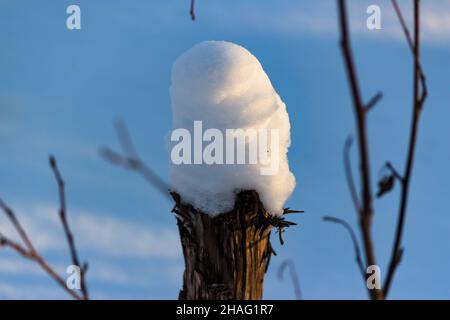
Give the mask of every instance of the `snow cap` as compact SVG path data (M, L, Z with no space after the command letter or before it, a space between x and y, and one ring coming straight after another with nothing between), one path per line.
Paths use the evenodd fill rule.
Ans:
M201 121L201 133L204 134L201 150L206 151L207 145L214 142L223 147L223 164L218 161L212 164L205 163L203 158L201 164L185 164L175 164L173 159L174 145L185 141L172 133L172 148L170 168L171 187L182 196L183 200L204 212L213 215L233 210L236 193L243 190L256 190L266 210L271 214L282 215L284 204L291 194L295 186L295 179L288 166L287 153L290 142L290 124L285 105L273 88L270 80L256 57L243 47L230 42L220 41L205 41L196 45L180 56L173 65L170 91L173 117L173 129L183 128L189 132L191 137L191 159L195 157L195 139L200 139L197 121ZM245 164L227 164L226 157L231 149L226 149L227 131L231 129L254 130L258 133L256 143L261 142L259 133L266 130L268 139L264 146L258 144L258 151L268 155L270 161L263 163L259 160L251 165L247 154ZM248 152L250 152L252 140L249 136L245 143ZM271 166L277 169L271 174L263 174ZM218 130L223 133L223 141L214 135ZM206 138L208 129L218 129L210 132L209 142ZM236 153L237 141L233 151ZM271 134L277 130L276 136Z

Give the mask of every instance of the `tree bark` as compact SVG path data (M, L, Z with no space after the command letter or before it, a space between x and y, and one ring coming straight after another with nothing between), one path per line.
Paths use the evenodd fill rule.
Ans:
M267 215L257 193L253 191L242 191L237 195L234 208L232 211L213 216L196 210L192 205L183 203L179 195L175 193L171 193L176 204L173 210L176 214L185 263L185 269L183 277L183 286L179 295L179 300L254 300L262 298L264 278L273 252L270 242L270 235L272 227L267 219Z

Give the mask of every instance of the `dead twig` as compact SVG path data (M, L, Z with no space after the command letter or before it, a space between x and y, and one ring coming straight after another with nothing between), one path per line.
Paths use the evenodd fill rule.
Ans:
M3 201L4 200L0 199L0 207L4 212L23 241L30 252L34 252L36 251L34 247L27 234L21 225L12 209L7 206Z
M347 183L352 199L354 206L356 212L360 213L361 209L356 189L352 173L350 155L351 146L353 142L353 137L349 136L346 141L344 145L343 156L344 166L346 177Z
M195 21L196 17L195 12L195 0L191 0L190 9L190 11L189 11L192 21Z
M354 231L348 222L345 221L345 220L334 217L329 216L325 216L322 220L342 225L347 231L349 233L352 243L354 247L355 255L355 259L359 270L364 280L366 279L366 274L362 258L361 252L356 235Z
M373 211L372 202L369 148L367 138L367 133L366 118L368 109L363 102L351 48L346 5L346 0L338 0L338 10L340 34L340 43L345 65L346 74L350 84L351 93L357 128L359 149L360 169L362 203L358 212L359 224L364 246L366 265L376 265L371 232L371 223ZM379 290L367 290L372 299L382 299L382 292Z
M123 155L106 147L102 147L99 152L101 157L106 161L113 164L135 172L143 177L148 183L154 187L167 199L172 202L172 199L170 195L170 187L159 175L142 161L135 148L128 130L124 122L120 120L115 123L117 135L123 152Z
M294 262L289 259L285 259L280 265L278 271L278 277L280 281L283 280L283 275L286 269L289 269L289 273L291 277L291 281L293 285L294 289L294 293L297 300L301 300L302 296L300 286L299 278L298 278Z
M383 177L379 182L378 198L392 190L397 179L401 184L400 202L395 237L383 290L369 290L370 298L375 299L383 299L387 297L395 271L399 264L404 250L401 246L401 241L404 228L409 189L418 133L418 128L421 112L428 93L425 76L420 61L420 0L414 0L414 40L412 37L396 0L391 0L414 58L413 111L405 169L402 176L388 161L385 167L389 170L389 174ZM375 264L374 252L371 235L372 197L370 186L369 150L367 141L366 114L381 98L381 92L370 100L366 106L363 105L358 81L351 51L347 17L346 13L345 0L338 0L338 7L340 24L341 44L346 70L350 85L357 127L359 146L360 168L362 195L362 204L359 204L350 170L349 151L350 142L347 141L344 151L344 161L347 179L352 197L354 203L359 215L361 233L363 238L366 261L366 266ZM333 222L338 222L335 218Z
M50 166L54 174L58 186L60 206L59 211L59 215L63 228L68 244L70 252L72 263L80 268L80 281L81 291L84 299L87 300L89 299L88 291L85 280L85 275L87 271L87 263L80 264L75 244L73 235L71 231L67 220L66 209L65 184L54 157L50 156L49 160Z
M382 98L383 97L383 93L382 92L378 92L374 97L372 97L366 105L365 108L366 112L370 111Z
M15 251L25 258L29 259L35 262L52 278L69 294L75 299L80 300L86 300L89 298L85 278L85 274L87 270L87 265L81 266L79 265L79 261L73 237L68 224L66 216L66 209L64 187L64 183L61 175L58 169L55 159L51 155L50 160L50 165L55 175L59 187L60 209L60 217L66 237L68 241L72 259L72 263L80 267L81 296L75 291L68 288L65 281L41 255L35 248L25 230L20 223L12 209L8 207L4 201L0 198L0 209L4 212L11 222L14 228L18 233L25 245L25 247L0 233L0 247L7 247Z
M404 179L395 168L392 164L392 163L388 161L386 164L386 168L388 168L391 172L394 177L400 182L403 184L404 183Z
M428 94L428 90L427 86L426 77L423 71L419 56L420 50L420 42L417 53L416 50L416 41L412 39L411 34L407 26L404 18L400 8L396 0L391 0L395 11L400 23L409 47L414 59L414 68L416 73L418 70L418 77L420 77L420 83L422 88L421 92L421 96L419 100L421 106L423 105ZM420 14L420 3L415 1L414 6L417 7L417 20L415 17L414 27L416 32L416 23L417 21L417 33L415 32L415 37L418 36L420 41L420 20L419 22Z
M425 77L420 62L420 0L414 0L414 41L412 40L411 35L407 27L401 11L396 0L391 0L403 29L414 58L413 105L413 114L411 122L410 134L405 169L402 178L400 201L397 223L394 242L392 248L389 265L383 288L384 296L388 295L392 282L395 271L400 263L403 250L401 243L405 222L409 191L417 141L419 122L422 109L426 98L428 94Z

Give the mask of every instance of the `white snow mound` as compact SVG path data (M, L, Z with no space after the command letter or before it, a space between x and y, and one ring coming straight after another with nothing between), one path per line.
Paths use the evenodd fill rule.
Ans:
M295 186L295 178L289 169L287 154L290 143L290 124L285 105L276 92L257 58L241 46L226 41L205 41L196 45L179 57L173 65L170 91L173 116L173 129L186 128L191 136L191 142L187 149L177 154L192 159L191 163L174 163L175 146L185 142L185 136L176 138L172 130L170 173L170 183L173 190L179 193L184 201L209 214L215 215L229 211L233 208L236 194L243 190L257 190L265 209L271 214L281 215L286 201L290 196ZM245 156L245 165L227 162L226 157L231 149L236 154L237 142L233 148L226 149L226 129L253 129L258 132L266 130L269 140L265 145L258 145L257 150L269 156L268 162L249 163L249 155ZM223 164L220 159L213 163L206 163L204 153L200 164L194 164L196 154L195 145L199 138L201 145L200 154L210 144L217 143L216 147L223 147ZM223 133L223 141L213 134L214 138L207 139L194 130L194 121L201 121L202 135L213 127ZM271 174L261 174L271 166L277 169ZM245 144L249 152L252 139L246 139ZM278 131L278 139L272 138L271 131ZM212 155L221 154L216 150Z

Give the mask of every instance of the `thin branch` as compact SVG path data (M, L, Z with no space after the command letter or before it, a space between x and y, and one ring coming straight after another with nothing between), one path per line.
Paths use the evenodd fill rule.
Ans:
M292 210L288 207L289 208L284 208L283 211L283 215L297 213L303 213L306 211L302 210Z
M356 235L349 223L348 224L345 220L334 217L329 216L325 216L322 220L342 225L348 232L351 238L351 240L353 244L355 253L355 259L358 266L358 268L364 280L366 279L366 274L362 258L361 252Z
M87 300L89 299L88 291L85 280L86 267L87 265L82 266L80 262L74 241L73 235L71 231L67 220L66 209L65 186L64 181L58 168L57 163L54 157L50 156L49 160L50 166L54 174L58 187L60 204L59 215L68 244L72 261L72 263L80 268L80 279L81 291L84 299Z
M120 145L124 153L128 155L129 158L134 159L139 159L139 156L137 152L135 147L128 129L125 124L123 120L119 119L117 119L114 124L117 134Z
M17 219L14 212L10 209L6 205L1 199L0 201L0 207L5 213L8 217L12 217L13 224L14 228L20 233L18 234L24 233L23 234L30 243L25 245L29 248L27 248L0 234L0 247L8 247L15 251L25 258L29 259L35 262L52 278L69 294L76 300L80 300L84 299L74 291L68 288L64 279L56 273L56 272L34 248L25 231L21 228L20 224ZM21 236L23 240L23 236L21 235Z
M26 249L19 244L0 234L0 247L5 246L5 247L9 247L17 252L24 257L30 259L34 259L34 257L31 253L31 252Z
M391 162L388 161L386 164L386 168L388 168L391 172L394 177L398 180L399 180L399 182L403 184L404 183L404 179L391 163Z
M409 47L413 56L415 65L414 69L419 71L419 75L422 88L421 96L419 100L420 100L420 108L422 107L428 94L428 90L426 82L426 77L423 71L420 61L420 57L416 54L416 50L415 45L400 8L396 0L391 0L392 3L400 23ZM420 28L420 25L417 26Z
M417 140L419 123L421 111L427 95L427 91L425 83L425 77L423 74L420 63L420 0L414 0L414 43L412 40L396 1L393 0L393 4L406 35L409 44L412 49L414 58L413 104L413 113L410 132L408 152L406 162L400 199L398 218L396 228L394 243L392 247L391 255L388 270L384 284L384 295L387 296L392 283L394 274L400 262L403 251L401 243L405 222L409 190ZM420 84L422 84L422 94L420 91Z
M359 149L362 204L360 212L358 212L359 216L360 230L363 238L364 250L366 261L366 265L376 265L372 239L371 232L371 222L373 210L372 205L372 197L370 171L369 150L367 138L366 117L367 111L364 105L356 72L350 41L346 4L345 0L338 0L338 10L340 34L341 40L340 39L341 48L345 64L345 68L350 85L353 104L357 127ZM368 290L371 299L382 299L382 292L379 290Z
M391 0L393 6L400 23L403 31L404 33L409 46L412 52L414 53L414 43L413 41L409 30L400 8L396 0Z
M196 18L195 13L195 0L191 0L190 9L190 11L189 11L192 21L195 21Z
M352 199L356 212L360 213L361 212L361 208L359 202L357 193L352 173L350 152L353 139L350 135L346 141L344 145L343 158L344 156L344 166L346 177L347 183Z
M142 161L135 148L128 130L126 126L122 121L118 121L115 126L118 138L120 142L123 154L114 151L106 147L102 147L100 150L100 156L106 161L117 166L120 166L126 169L131 170L142 176L147 182L158 190L164 197L170 201L172 200L169 192L170 188L168 184L156 173Z
M345 0L338 0L339 4L339 10L341 37L341 46L346 66L347 75L350 83L354 109L358 128L358 137L361 166L361 174L363 194L363 215L372 215L371 192L368 147L366 129L366 122L365 109L363 104L352 53L350 46L349 34Z
M365 108L366 112L370 111L382 98L383 97L383 93L382 92L378 92L375 96L370 99L368 103L367 103Z
M279 280L283 280L283 274L288 267L291 278L291 281L293 285L294 289L294 293L297 300L301 300L302 296L300 286L299 278L298 278L294 262L290 259L286 259L281 263L279 268L278 271L278 276Z
M21 225L13 211L13 210L6 205L0 197L0 207L4 212L7 216L23 241L27 247L30 252L34 252L36 251L34 247L27 234Z

